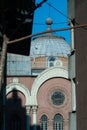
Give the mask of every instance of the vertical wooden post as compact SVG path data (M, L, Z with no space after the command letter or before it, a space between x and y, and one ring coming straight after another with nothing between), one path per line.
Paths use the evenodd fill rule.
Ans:
M1 92L2 82L4 74L5 63L7 50L7 45L8 39L5 34L4 36L3 34L3 40L2 49L0 63L0 90Z
M3 34L3 38L2 49L0 63L0 130L2 128L3 118L3 96L2 91L3 87L6 87L4 86L3 85L5 81L4 78L5 75L4 72L6 59L7 47L7 43L8 39L5 34L4 36Z

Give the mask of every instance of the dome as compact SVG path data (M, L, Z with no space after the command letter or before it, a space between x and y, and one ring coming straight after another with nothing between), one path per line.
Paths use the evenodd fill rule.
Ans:
M36 57L43 56L58 56L67 57L68 55L69 53L70 55L70 47L69 45L63 37L56 36L52 33L48 33L42 36L39 36L33 39L31 42L30 56ZM49 27L50 31L51 30L50 26L52 23L52 21L49 17L46 21L48 28L47 27L47 31Z

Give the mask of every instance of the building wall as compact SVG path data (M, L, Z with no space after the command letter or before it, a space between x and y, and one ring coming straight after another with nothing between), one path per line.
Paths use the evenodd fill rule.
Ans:
M63 122L64 120L63 126L64 124L64 130L68 130L69 128L69 114L71 111L71 84L69 80L68 79L68 72L67 70L63 70L63 68L56 67L52 67L52 68L47 69L41 73L41 74L36 77L7 77L6 96L7 94L6 103L6 127L8 127L8 129L6 130L10 130L10 127L12 123L11 120L14 121L15 115L18 116L18 120L20 118L22 124L23 121L23 127L19 129L23 130L26 129L27 126L25 125L26 123L26 115L28 115L30 120L31 121L28 121L28 128L29 126L32 127L35 122L37 127L39 126L40 128L40 119L43 114L47 115L49 121L48 124L48 128L51 130L53 130L53 119L56 114L61 114L63 117ZM53 105L51 101L51 96L54 91L56 91L58 90L64 93L65 97L64 103L62 105L56 106L58 105ZM36 120L35 118L36 116ZM8 126L9 124L9 128Z
M33 128L33 130L36 130L36 128L39 130L48 130L46 129L55 130L59 129L64 130L69 130L69 114L72 110L72 97L71 93L72 89L70 79L69 81L68 68L68 54L70 54L71 49L63 37L59 37L49 34L44 36L36 38L37 39L32 42L31 43L31 52L29 57L27 57L16 55L7 55L7 70L9 69L9 71L7 71L7 78L6 90L4 90L4 94L6 95L6 119L5 117L6 122L6 126L7 130L29 130ZM52 20L48 18L48 23L49 27L52 23ZM21 127L23 122L23 125L26 127Z
M37 118L38 124L40 124L40 119L42 115L46 114L48 118L49 122L48 125L49 125L49 129L52 130L53 128L53 119L55 115L59 113L60 114L63 116L64 122L64 130L68 130L69 118L69 112L71 112L71 92L70 94L71 90L70 83L68 80L60 78L53 78L51 79L50 79L41 85L41 86L38 91L37 98L38 105ZM63 104L61 105L53 105L52 101L51 100L51 96L54 91L58 91L56 90L62 91L65 95L66 98ZM49 124L50 122L51 124L50 126Z
M27 76L29 77L23 76L25 77L21 76L23 77L16 77L12 76L14 77L7 77L7 84L6 82L7 85L11 83L12 83L14 78L17 78L19 83L23 84L25 86L30 90L31 90L31 88L36 76L35 77L31 77Z
M31 58L31 68L34 69L44 69L49 68L48 62L49 64L49 58L52 56L48 57L37 57ZM54 62L58 60L60 60L62 62L62 66L66 67L67 69L68 67L68 58L66 57L58 57L60 56L56 57L54 56L56 60ZM55 67L55 62L54 65ZM58 66L58 65L57 64L57 66Z
M75 32L75 40L76 56L76 88L77 104L77 130L80 130L87 129L87 102L86 104L87 98L87 77L86 79L87 75L87 54L86 56L87 50L87 27L83 27L85 28L76 29ZM82 25L83 24L87 24L87 13L86 15L87 9L87 2L86 0L80 1L82 0L75 0L75 20L78 24Z

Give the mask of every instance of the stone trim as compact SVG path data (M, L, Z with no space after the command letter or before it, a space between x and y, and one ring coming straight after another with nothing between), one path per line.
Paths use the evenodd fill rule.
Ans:
M15 88L17 90L23 93L26 99L26 102L25 105L29 105L30 104L30 93L29 90L27 89L27 87L25 87L24 85L18 82L18 80L15 79L13 79L13 82L11 83L6 86L6 95L11 92ZM16 81L14 82L14 81ZM17 82L16 82L17 81Z
M37 93L39 89L39 88L46 80L56 77L60 77L68 79L68 70L67 70L64 68L54 67L50 67L52 68L47 69L40 74L35 80L32 86L31 95L34 102L32 103L35 104L35 102L37 106L37 100L36 102L37 97L36 99L37 96Z

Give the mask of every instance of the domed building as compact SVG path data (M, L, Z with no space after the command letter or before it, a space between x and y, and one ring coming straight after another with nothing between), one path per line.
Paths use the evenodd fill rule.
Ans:
M50 33L46 33L45 35L34 38L31 44L31 49L30 53L31 61L31 65L32 75L38 74L40 72L47 68L54 66L58 66L67 68L68 66L68 56L70 53L70 47L67 43L63 37L55 36L54 34ZM48 29L50 32L51 28L52 20L53 19L49 18L46 20L46 24L48 25L47 31Z
M8 54L7 57L7 74L6 95L6 115L4 124L5 123L6 123L5 127L9 130L32 130L30 129L37 130L35 129L42 130L69 130L69 126L70 120L69 115L71 111L72 113L72 94L71 83L69 79L68 70L68 56L71 52L69 44L67 44L66 40L62 37L56 36L52 33L50 32L51 28L52 20L53 19L49 18L46 21L47 26L47 30L49 30L49 33L33 38L31 44L30 56L27 56L29 57L12 54Z

